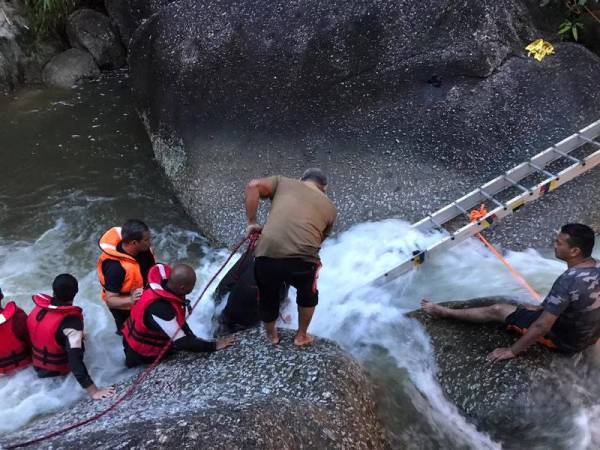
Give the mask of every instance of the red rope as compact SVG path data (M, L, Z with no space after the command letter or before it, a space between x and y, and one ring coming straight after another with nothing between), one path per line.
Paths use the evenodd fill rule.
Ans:
M46 435L27 441L11 445L5 446L6 450L24 447L50 439L99 419L118 407L126 398L130 397L141 383L148 375L160 362L171 346L174 336L183 328L180 326L170 338L152 364L146 368L121 396L110 406L96 415ZM215 274L210 279L192 306L190 312L190 316L210 286L216 278L243 244L248 241L248 248L253 249L258 238L258 233L255 233L239 242L233 249L228 257Z

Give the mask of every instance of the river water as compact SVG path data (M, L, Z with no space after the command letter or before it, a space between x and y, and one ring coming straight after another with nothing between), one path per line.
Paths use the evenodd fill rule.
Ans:
M31 295L36 292L49 292L53 277L62 271L74 274L81 284L76 302L85 309L87 340L86 364L97 385L107 385L134 375L124 368L120 340L114 333L112 319L99 299L99 286L94 268L98 253L97 240L104 230L134 216L143 219L152 227L155 251L162 262L187 261L197 268L199 289L225 258L228 250L211 248L177 202L164 175L154 160L150 144L133 108L124 72L89 83L73 91L27 90L0 101L0 284L7 298L15 299L27 312L32 308ZM395 448L502 448L501 444L476 429L447 401L435 379L435 365L428 337L417 323L405 317L425 296L441 301L507 294L526 301L528 293L475 241L467 242L441 256L407 278L378 290L362 286L406 257L416 245L423 246L437 237L420 235L399 219L359 224L327 241L322 251L323 267L319 283L320 301L311 329L315 334L335 340L365 364L376 388L379 412ZM39 380L31 368L10 377L0 378L0 434L17 430L35 417L62 409L86 396L73 378ZM539 448L600 448L600 404L576 413L557 441L556 434L539 429ZM541 293L546 293L565 266L551 257L551 252L528 251L508 253L508 259ZM212 337L215 327L213 302L204 301L191 319L192 328L202 337ZM504 446L518 448L518 438ZM294 307L288 311L295 318Z

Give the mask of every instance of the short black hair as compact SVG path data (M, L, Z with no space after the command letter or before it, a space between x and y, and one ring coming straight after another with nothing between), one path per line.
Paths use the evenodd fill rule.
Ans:
M327 186L328 181L326 176L322 170L318 168L308 168L303 174L300 181L305 181L310 180L318 183L322 186Z
M562 226L560 232L569 236L567 240L568 244L572 247L576 247L580 249L584 257L590 257L592 253L595 242L595 234L593 229L587 225L576 223L570 223Z
M149 231L149 227L142 221L137 219L130 219L125 222L122 228L121 233L121 238L124 243L129 243L133 241L139 241L143 239L144 233Z
M57 276L54 280L52 286L53 291L53 295L57 303L64 304L68 304L72 303L75 296L78 292L78 281L73 275L64 273Z

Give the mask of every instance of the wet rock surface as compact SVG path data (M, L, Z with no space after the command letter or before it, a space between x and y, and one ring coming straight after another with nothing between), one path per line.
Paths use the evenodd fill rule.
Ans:
M43 40L34 39L26 13L24 2L20 0L10 1L0 0L0 94L10 92L23 83L41 83L41 70L52 57L64 49L63 43L55 37L48 37Z
M545 32L544 12L531 2L513 0L456 2L452 1L403 2L392 1L224 2L179 0L162 7L139 27L130 45L131 83L157 156L186 208L206 235L221 243L235 241L244 229L243 190L248 179L279 173L297 178L308 166L320 166L330 175L330 192L339 209L339 231L357 222L393 217L416 221L588 124L600 118L600 58L577 44L555 43L556 54L539 62L527 57L523 47L538 37L553 38ZM510 226L507 233L498 233L496 242L515 248L529 245L544 247L556 228L567 220L581 220L600 227L600 216L588 206L599 199L597 170L582 181L576 180L570 192L558 190L540 201L538 210L527 207L519 212L519 227Z
M572 356L566 356L535 345L517 358L504 362L492 364L486 361L487 354L496 348L510 346L518 337L505 331L500 324L473 324L443 319L433 319L418 310L409 315L420 321L429 335L433 346L437 367L437 378L448 398L480 429L491 434L495 440L511 442L507 448L552 448L552 441L544 442L540 441L537 430L543 430L544 439L552 438L552 429L561 442L567 442L569 434L578 432L572 421L578 410L594 403L600 393L596 380L600 361L600 348L592 348L583 353ZM442 304L454 308L486 306L494 303L512 301L505 298L486 298L457 302L450 302Z
M260 329L240 333L238 343L231 348L208 355L180 354L164 362L146 378L138 390L115 411L91 424L40 445L38 448L212 448L223 449L248 448L287 449L300 448L387 448L382 429L375 415L370 387L360 366L333 343L319 338L310 348L298 349L293 346L293 334L289 331L282 331L282 343L276 348L267 343ZM107 407L109 402L83 401L69 410L35 422L27 428L2 439L2 443L22 441L65 426L90 416ZM118 392L123 393L128 383L118 386Z
M42 79L46 85L66 88L70 88L83 79L88 78L92 78L99 75L100 71L94 60L90 54L82 50L71 48L52 58L50 62L44 67L42 74Z
M68 17L66 25L66 30L71 46L89 52L100 69L114 69L122 67L126 63L125 56L125 51L121 43L117 34L113 29L108 17L96 11L84 8L74 12Z
M115 26L118 29L122 44L128 48L132 36L136 29L148 18L162 7L170 3L175 0L104 0L105 8Z

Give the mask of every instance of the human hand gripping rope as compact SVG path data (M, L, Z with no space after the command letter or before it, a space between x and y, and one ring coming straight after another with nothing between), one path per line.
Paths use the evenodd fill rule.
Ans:
M124 400L131 396L151 371L155 369L172 345L174 336L178 334L182 327L180 325L170 338L152 364L142 371L122 395L112 404L107 408L91 417L51 433L28 441L3 446L6 450L24 447L50 439L87 424L99 419L118 407ZM216 278L224 269L232 258L243 245L244 243L249 242L243 256L244 258L253 251L260 234L259 232L254 232L245 237L237 244L236 244L227 258L213 276L208 281L200 294L194 302L189 310L188 318L190 316L210 286Z

